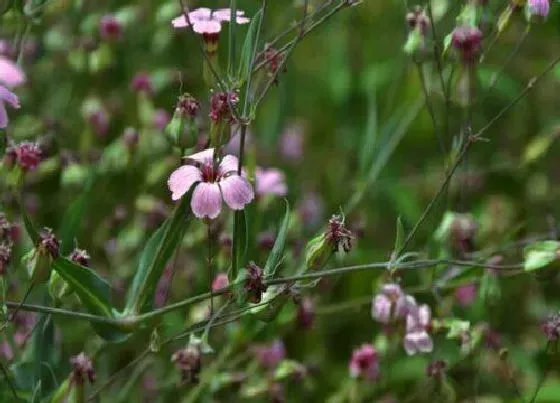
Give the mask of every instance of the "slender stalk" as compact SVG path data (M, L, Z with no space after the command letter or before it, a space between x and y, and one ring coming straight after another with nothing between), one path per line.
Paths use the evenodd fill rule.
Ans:
M552 343L549 341L546 346L545 351L546 359L545 368L538 382L534 393L530 401L530 403L535 403L538 396L538 395L543 384L546 379L549 370L549 366L548 353Z

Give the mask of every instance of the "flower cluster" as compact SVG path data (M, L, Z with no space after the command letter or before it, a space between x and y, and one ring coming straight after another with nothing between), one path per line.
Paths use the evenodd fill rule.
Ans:
M381 323L386 324L400 320L405 319L406 327L406 333L404 339L404 347L409 356L420 352L431 352L433 349L433 342L429 333L431 329L431 311L428 305L417 305L413 296L405 294L399 285L395 284L387 284L382 287L381 293L375 296L372 302L372 317Z

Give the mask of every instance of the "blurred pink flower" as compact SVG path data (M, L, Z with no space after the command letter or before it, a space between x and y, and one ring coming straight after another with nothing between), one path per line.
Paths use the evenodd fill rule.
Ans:
M253 188L246 178L237 174L238 161L236 157L229 155L224 156L216 169L214 165L214 149L208 149L192 155L186 158L197 165L184 165L175 170L168 179L168 186L172 194L172 200L178 200L189 191L192 186L196 184L191 201L191 208L197 219L206 217L213 219L217 217L221 210L222 198L232 210L242 210L254 197Z
M222 23L230 21L231 12L229 8L214 10L207 8L198 8L188 13L188 22L185 15L181 15L173 19L172 22L173 27L177 28L181 28L189 26L189 21L192 26L194 32L200 34L216 34L220 32ZM244 11L237 9L236 24L245 24L251 20L244 16Z
M115 16L108 14L102 17L100 21L99 29L101 38L106 41L112 41L120 39L122 35L122 25Z
M477 294L477 290L476 285L472 284L468 284L460 287L456 289L455 293L455 297L457 301L461 306L465 307L471 305L475 299Z
M413 355L419 352L426 353L433 351L433 342L431 337L427 331L431 325L431 311L428 305L423 305L418 307L415 311L408 313L406 320L406 334L404 340L404 347L408 355Z
M259 364L263 367L269 369L274 369L277 365L280 362L284 359L286 355L286 351L283 342L278 339L267 345L260 345L255 347L254 351L257 357Z
M168 124L171 120L171 118L168 112L164 109L157 109L154 114L153 117L153 123L154 127L160 130L164 130Z
M12 348L8 341L4 340L0 345L0 357L2 357L7 361L11 361L14 357L13 349Z
M255 174L256 179L255 190L256 194L260 196L271 194L281 196L285 196L287 193L287 186L285 182L285 175L281 170L273 168L268 169L257 167Z
M292 162L296 163L301 161L303 157L304 146L303 125L299 123L291 125L285 130L280 139L280 152L283 157L288 160Z
M20 106L18 97L8 88L17 87L25 82L25 75L18 65L7 58L0 56L0 129L6 128L8 124L8 117L5 105L7 103L14 108L19 108Z
M42 160L43 158L43 154L41 149L37 143L34 143L25 141L19 144L10 146L6 151L6 155L11 161L11 163L17 163L20 168L25 172L35 170Z
M365 344L354 350L349 365L350 375L354 378L360 377L367 380L376 380L379 376L379 359L378 354L374 346L370 344Z
M534 15L540 17L545 18L548 16L550 8L550 0L528 0L527 5L527 13L530 17Z
M303 222L305 226L312 227L316 226L322 221L324 213L324 204L321 198L317 193L313 192L309 192L305 194L303 199L298 203L297 207L297 211L298 215Z
M382 288L381 293L376 295L373 299L371 313L373 318L379 322L387 324L393 319L404 318L408 312L413 311L416 307L416 303L413 297L404 293L398 284L385 284Z
M220 290L229 286L229 280L227 274L223 273L219 273L214 279L212 283L212 291L216 291Z

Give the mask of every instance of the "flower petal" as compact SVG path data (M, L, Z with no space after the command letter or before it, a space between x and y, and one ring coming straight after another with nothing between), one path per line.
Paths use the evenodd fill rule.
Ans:
M5 107L4 102L0 101L0 129L3 129L7 127L9 122L7 112Z
M191 160L197 162L203 163L207 162L212 161L214 154L214 148L210 148L188 156L183 157L184 159Z
M228 173L233 172L237 172L238 166L238 161L237 157L230 155L225 155L219 165L218 170L218 174L221 176L225 175Z
M172 20L172 26L175 28L181 28L186 27L189 25L184 15L180 15Z
M0 87L0 100L7 102L14 108L19 108L20 106L19 99L15 94L5 87L1 86Z
M224 22L228 22L231 21L231 9L227 8L216 9L212 14L212 18L216 20ZM241 10L237 10L236 15L236 20L238 24L246 23L244 22L240 22L240 19L247 20L248 23L248 18L244 16L245 12Z
M224 200L229 207L234 210L240 210L254 198L254 194L252 186L245 178L235 174L234 174L222 179L219 183Z
M196 187L193 193L191 204L191 209L197 218L202 218L206 217L213 219L217 217L221 210L222 195L220 193L220 189L217 183L211 183L201 182Z
M202 180L202 175L199 169L193 166L188 165L184 165L175 170L170 176L168 180L168 187L172 193L172 200L179 200L183 195L189 191L193 184Z
M200 34L215 34L221 32L221 24L219 21L209 20L204 20L198 21L193 22L193 32Z
M426 332L420 332L422 333L418 333L418 338L416 343L417 345L418 350L423 353L429 353L433 351L433 341L429 334Z
M413 355L417 353L418 351L416 343L416 339L413 333L410 333L405 335L404 340L404 348L407 354L409 355Z
M201 20L208 20L210 19L212 15L212 11L210 8L202 7L194 10L189 13L189 18L193 24L196 20L200 21Z
M0 56L0 82L10 87L19 86L25 82L25 74L18 65L9 59Z

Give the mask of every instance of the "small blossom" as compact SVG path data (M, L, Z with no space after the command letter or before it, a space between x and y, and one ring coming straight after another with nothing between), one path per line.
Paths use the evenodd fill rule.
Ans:
M297 212L300 219L301 219L305 226L310 227L315 227L322 222L324 213L324 204L322 200L318 194L313 192L309 192L304 195L302 200L298 203L297 208Z
M176 105L176 112L180 113L181 117L188 117L193 118L197 117L198 113L200 109L200 104L194 97L187 93L180 96Z
M53 233L51 229L47 228L43 228L39 233L39 248L47 251L50 255L53 260L59 257L59 253L60 245L59 241Z
M23 142L19 144L11 146L7 153L11 153L11 157L14 161L22 170L26 172L35 170L39 164L42 160L43 155L41 150L38 144L29 142Z
M267 345L261 345L254 347L254 351L260 365L264 368L272 370L286 357L286 352L284 344L281 340L278 339Z
M550 315L547 319L541 326L543 332L549 341L557 341L560 337L560 314L556 313L557 314Z
M191 208L197 219L206 217L213 219L217 217L221 211L222 199L232 210L242 210L254 197L253 188L246 178L237 174L238 161L236 157L226 154L216 168L214 164L214 149L208 149L202 152L186 157L197 165L184 165L174 171L169 178L168 186L172 194L172 200L178 200L186 194L195 185L191 201Z
M430 362L427 367L426 370L426 375L431 378L441 378L444 374L445 370L447 366L446 362L442 360L435 360L437 361Z
M285 129L280 139L280 154L287 160L291 162L296 163L301 162L303 156L304 142L303 129L303 125L299 123L294 123Z
M474 62L475 58L479 51L482 39L482 32L478 28L470 26L456 27L452 34L452 43L454 47L460 54L463 61L467 63L471 63Z
M410 312L416 308L416 303L413 297L405 294L398 284L385 284L382 288L381 293L375 296L372 302L372 308L371 313L373 318L381 323L388 324L393 319L397 319L405 317Z
M140 72L135 75L131 83L131 89L135 92L139 93L141 92L149 95L153 95L154 90L152 82L150 75L144 72Z
M425 35L427 29L430 23L430 21L428 17L424 11L420 6L416 6L412 12L407 13L406 18L407 23L412 30L417 29L423 35Z
M277 169L273 168L268 169L257 167L255 173L256 181L255 188L255 192L258 196L262 196L269 194L281 196L285 196L287 193L287 186L285 182L285 176L283 172Z
M90 256L86 250L75 248L69 256L70 260L81 265L85 267L89 267L89 264Z
M280 66L283 62L283 57L281 52L275 49L268 45L266 45L263 55L263 57L269 78L275 77Z
M374 346L370 344L365 344L354 350L349 365L350 374L354 379L359 377L366 380L375 381L379 376L379 359L378 354Z
M455 293L455 297L457 301L461 306L466 307L471 305L474 301L476 297L477 293L477 289L476 285L472 284L468 284L460 287L456 289Z
M325 238L332 246L334 251L338 251L341 247L347 254L351 249L351 241L353 238L351 231L346 228L343 219L339 216L333 215L328 224L327 230L325 234Z
M106 41L115 41L120 39L122 35L122 24L118 21L116 17L112 15L105 15L101 18L99 27L100 33L101 38Z
M139 134L137 130L135 128L131 127L127 127L124 131L122 135L122 138L124 143L127 147L129 150L133 150L137 147L139 140Z
M263 272L261 268L254 263L252 261L247 267L247 276L245 282L245 290L247 291L249 302L254 303L258 303L261 301L262 295L267 289L266 285L263 282Z
M305 329L310 329L314 323L315 315L315 306L312 298L308 297L304 297L298 305L297 314L296 319L297 317L297 322L300 328Z
M175 365L181 374L181 379L183 383L198 383L201 369L201 352L199 346L190 344L185 348L177 351L172 355L171 360Z
M171 118L168 112L164 109L157 109L154 113L152 122L154 127L159 130L163 131L171 120Z
M406 318L406 334L404 340L404 347L408 355L413 355L419 352L426 353L433 351L433 341L427 331L431 325L431 311L428 305L422 305L408 314Z
M12 250L11 246L7 243L0 243L0 276L2 276L6 274L7 268L10 263L11 259Z
M7 58L0 56L0 129L3 129L7 127L9 122L5 104L7 104L16 109L20 107L19 98L8 88L13 88L19 86L24 83L26 78L24 73L19 66Z
M83 352L75 356L71 357L70 362L73 368L73 371L71 375L71 382L79 384L85 384L86 376L90 383L94 383L96 379L95 371L91 359Z
M237 91L231 91L227 93L223 92L216 93L211 97L210 104L210 112L209 117L215 122L220 122L233 123L234 119L233 114L232 116L231 108L236 106L239 101L239 95Z
M216 292L217 291L228 287L229 285L229 280L227 274L223 273L219 273L214 279L212 283L212 291Z
M271 231L266 231L259 233L257 236L257 243L261 249L265 251L269 251L273 248L276 238L275 233Z
M190 23L194 32L200 34L218 34L221 30L221 23L230 21L231 13L230 9L226 8L222 9L214 10L207 8L198 8L188 13L188 21L184 14L177 17L172 20L173 27L178 28L188 27ZM249 22L249 18L245 17L245 13L241 10L237 10L236 21L237 24L245 24Z
M14 356L13 350L11 346L6 339L0 344L0 357L4 357L4 360L9 361L13 360Z
M550 0L528 0L526 4L526 14L528 19L530 20L534 17L542 19L547 19L550 9Z

